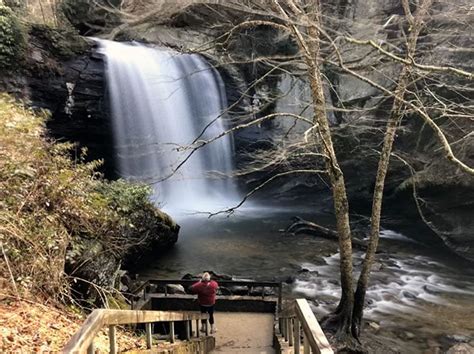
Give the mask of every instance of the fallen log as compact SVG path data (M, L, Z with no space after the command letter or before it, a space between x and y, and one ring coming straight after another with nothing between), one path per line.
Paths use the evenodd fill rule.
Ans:
M328 239L335 241L338 241L338 235L336 231L325 227L310 221L308 221L296 216L292 217L292 223L283 231L287 234L295 234L293 235L303 234L312 235ZM352 243L353 247L365 250L367 246L366 242L358 239L352 238Z

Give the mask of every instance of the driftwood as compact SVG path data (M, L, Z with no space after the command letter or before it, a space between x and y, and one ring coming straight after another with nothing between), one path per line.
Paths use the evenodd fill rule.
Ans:
M287 227L284 232L288 234L295 234L293 235L303 234L312 235L328 239L334 241L338 241L338 235L336 231L317 224L313 222L308 221L296 216L292 217L292 224ZM358 239L352 238L352 245L354 248L363 249L365 250L367 247L367 243Z

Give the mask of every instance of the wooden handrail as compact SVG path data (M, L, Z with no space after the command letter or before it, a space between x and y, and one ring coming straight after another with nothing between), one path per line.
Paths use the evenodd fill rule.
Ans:
M162 322L187 321L208 319L209 315L198 312L150 311L120 310L97 309L92 312L87 318L80 330L72 337L63 349L63 353L85 353L92 343L95 337L104 326L113 326L117 325Z
M197 282L199 280L179 279L149 279L142 284L137 288L133 290L133 294L137 294L151 284L158 285L176 284L181 285L191 285ZM247 281L225 280L219 280L218 283L223 286L236 286L259 287L281 288L281 283L277 282L273 282L263 281L262 282L256 281Z
M237 280L219 280L218 282L220 286L245 286L249 289L249 293L251 288L262 287L262 297L266 296L264 291L263 291L265 287L273 288L277 290L278 302L278 310L281 311L282 293L282 282L259 281ZM132 295L136 296L143 290L144 292L143 296L146 297L147 287L154 285L159 285L176 284L184 286L190 286L199 280L193 279L149 279L132 291ZM132 309L134 300L132 296Z
M280 331L289 344L295 348L295 353L299 353L300 343L300 324L303 331L304 345L310 347L313 353L330 354L334 353L328 341L306 299L296 299L279 313L279 317Z
M281 284L277 282L263 281L259 281L237 280L218 280L219 285L240 286L263 287L269 287L278 288ZM169 284L191 285L195 283L200 280L186 279L150 279L147 281L149 285L150 284L162 285Z

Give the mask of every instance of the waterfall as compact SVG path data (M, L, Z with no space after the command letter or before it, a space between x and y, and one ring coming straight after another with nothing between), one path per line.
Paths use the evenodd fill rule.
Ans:
M184 164L177 168L192 151L189 146L209 124L208 130L199 138L206 140L225 131L223 110L228 106L223 82L218 72L199 55L180 54L172 50L152 48L142 45L99 40L100 52L106 57L106 76L113 126L115 158L119 174L125 179L142 181L153 185L154 191L153 199L166 211L213 211L232 206L239 200L237 189L231 178L226 178L233 170L233 143L231 135L227 135L195 151Z

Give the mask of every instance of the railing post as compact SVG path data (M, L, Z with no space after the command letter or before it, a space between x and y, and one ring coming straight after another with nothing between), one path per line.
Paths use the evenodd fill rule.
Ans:
M111 354L115 354L117 353L116 334L116 326L114 325L110 325L109 328L109 353Z
M196 337L199 338L200 336L200 330L199 326L200 324L200 320L198 320L200 319L196 320Z
M297 317L295 317L294 320L294 353L300 354L300 323Z
M289 318L286 318L284 319L285 323L285 328L284 335L285 341L287 341L288 343L289 337Z
M209 320L207 319L206 318L205 331L206 336L209 336Z
M293 346L294 341L293 334L294 336L293 329L293 319L291 318L288 319L289 323L289 327L288 329L289 335L288 333L289 341L289 345L290 347Z
M190 331L191 321L185 321L185 330L186 340L188 340L189 341L191 337L190 335Z
M94 348L94 344L92 341L91 343L87 349L87 354L94 354L95 350Z
M262 289L262 293L261 296L262 294L262 299L266 298L265 297L265 288L263 285Z
M310 349L309 341L307 337L307 335L304 330L303 333L303 345L304 351L303 349L304 354L310 354L311 350Z
M175 333L174 322L170 322L170 342L173 343L175 342Z
M282 310L282 282L280 282L278 289L278 312L281 312Z
M152 323L147 323L145 324L146 330L146 341L147 349L151 349L152 347Z

